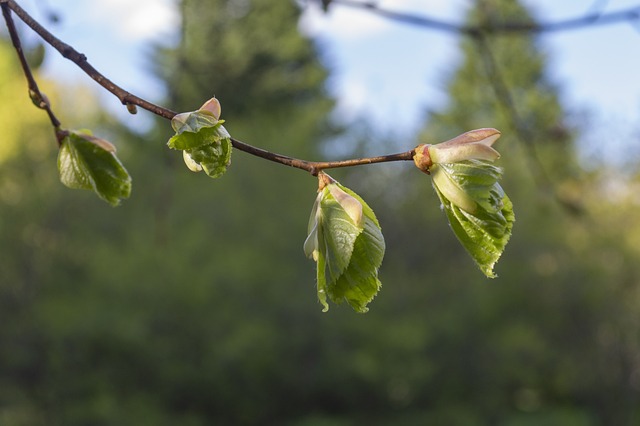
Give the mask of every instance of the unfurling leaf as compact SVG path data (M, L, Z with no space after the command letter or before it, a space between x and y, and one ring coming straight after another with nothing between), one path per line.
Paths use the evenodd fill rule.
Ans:
M177 114L172 120L172 126L176 133L168 142L168 146L173 149L182 150L185 163L189 169L196 172L203 170L211 177L216 178L224 174L231 160L232 145L229 134L223 126L224 120L219 120L221 108L217 99L212 98L196 111Z
M230 163L231 159L232 145L228 138L217 142L191 149L184 150L185 162L189 168L193 171L189 165L192 161L196 165L201 167L209 177L216 178L222 176L225 172L227 167Z
M452 228L456 236L475 261L486 276L492 278L496 276L492 269L500 257L510 237L515 219L512 203L497 181L501 175L501 169L484 160L469 160L458 163L434 165L431 170L433 175L433 185L441 201ZM465 194L468 203L459 203L452 194ZM442 187L439 183L445 181L451 185Z
M230 136L222 124L225 120L218 120L210 113L206 111L195 111L176 115L172 121L172 125L176 133L168 142L168 146L173 149L181 150L197 148L206 145L217 142Z
M115 154L115 147L107 141L93 136L87 132L72 131L62 140L58 157L58 167L60 178L63 184L74 189L85 189L94 191L98 196L114 206L118 205L122 199L130 196L132 179Z
M454 233L487 277L494 278L493 267L501 255L510 237L515 219L511 202L498 183L503 171L491 163L501 156L491 147L501 134L497 129L485 128L467 132L446 142L434 145L420 145L415 149L414 162L419 169L433 176L432 183L441 201Z
M385 244L378 221L370 207L356 194L322 172L319 176L320 182L320 189L312 210L308 230L309 234L304 245L305 254L317 262L317 284L318 298L326 313L328 309L327 297L336 304L346 300L355 311L363 313L368 311L367 305L375 297L381 286L378 276L378 270L382 262L385 249Z

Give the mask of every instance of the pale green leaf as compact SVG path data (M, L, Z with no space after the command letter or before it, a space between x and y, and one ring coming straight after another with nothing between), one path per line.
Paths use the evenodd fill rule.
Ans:
M72 189L85 189L94 191L98 196L114 206L118 205L121 199L130 197L131 188L131 177L115 155L115 150L111 144L105 141L80 132L70 132L62 141L58 156L58 168L61 182Z
M172 126L177 133L168 141L168 146L173 149L182 150L196 148L226 139L230 138L229 132L222 126L223 120L218 120L211 112L204 110L193 111L176 115L172 120Z
M316 261L318 260L319 244L318 238L319 212L319 204L324 194L322 190L321 192L319 192L313 205L308 224L308 235L303 247L306 256Z
M355 223L349 214L345 209L334 197L330 190L329 186L336 184L332 184L322 190L325 193L320 202L320 220L326 247L326 259L329 275L333 277L337 277L342 274L350 262L355 242L358 235L362 232L362 228Z
M476 160L463 161L463 162L448 164L440 164L435 167L441 168L460 190L464 192L467 196L486 210L499 210L501 206L500 202L504 193L498 182L502 175L502 169L494 165L488 161Z
M441 165L436 164L431 167L432 183L443 195L447 199L454 205L466 211L473 212L478 209L478 205L451 176Z
M211 178L217 178L224 174L231 160L232 145L230 135L222 125L225 120L218 120L216 113L206 108L210 107L217 110L218 114L220 109L219 103L214 98L206 103L202 108L196 111L178 114L172 119L172 126L177 133L168 141L168 146L173 149L183 150L183 157L188 168L193 171L204 170Z
M232 146L229 139L223 139L213 143L195 148L185 150L190 159L197 165L199 165L210 177L215 178L222 176L225 172L231 161Z
M384 254L385 244L378 221L370 207L356 194L334 181L323 189L318 196L314 205L308 227L309 236L305 242L305 253L317 261L318 298L324 307L324 311L328 310L327 297L335 303L346 301L358 312L368 312L367 304L375 297L381 285L377 275ZM339 194L337 198L333 194ZM360 205L358 209L356 203Z
M472 160L459 163L437 165L441 169L436 173L445 173L450 181L454 182L460 190L477 204L472 211L456 204L438 185L438 181L433 181L434 187L441 201L452 228L456 236L486 276L492 278L496 276L493 269L510 238L515 218L511 201L505 194L498 181L501 176L501 169L487 162L476 160Z
M354 310L363 313L368 311L367 305L371 302L382 286L378 278L378 271L384 255L385 245L380 227L368 217L364 217L364 230L355 241L352 255L348 266L344 272L333 281L328 290L331 300L338 303L345 299Z
M328 186L330 192L333 197L340 205L349 216L356 226L361 227L362 225L362 219L363 211L362 202L346 192L341 188L339 184L333 184Z
M190 132L195 133L204 127L213 127L219 123L220 121L216 115L209 111L205 111L197 110L198 111L187 112L178 114L172 118L171 123L172 127L176 133Z
M190 170L194 172L198 172L202 171L202 166L198 163L193 160L187 150L183 150L183 159L187 167Z
M325 257L326 249L322 232L318 236L318 241L317 264L317 296L319 301L323 307L323 312L327 312L329 308L327 300L327 293L326 270L326 262Z
M380 229L380 225L376 216L372 209L368 205L360 196L348 188L345 187L338 183L337 183L342 189L350 195L357 199L361 203L362 207L363 214L367 217Z

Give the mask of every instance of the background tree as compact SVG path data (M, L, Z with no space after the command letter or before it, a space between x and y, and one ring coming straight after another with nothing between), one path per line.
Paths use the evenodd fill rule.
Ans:
M149 185L143 196L115 211L106 210L99 200L53 191L47 198L31 178L19 192L32 185L34 201L2 209L3 221L12 222L3 232L3 248L23 246L22 235L8 231L35 228L51 244L20 254L2 270L11 286L33 286L19 316L27 321L6 336L6 347L22 347L38 359L18 359L30 373L28 380L13 372L15 364L6 362L4 371L15 380L7 382L6 406L45 424L111 423L188 424L263 422L290 414L290 406L275 399L288 392L296 397L299 376L288 368L308 349L296 347L298 340L309 341L321 313L314 294L313 266L302 253L307 221L317 184L315 178L291 179L292 171L244 156L233 162L234 173L217 182L185 170L181 156L163 146L171 134L159 131L141 138L125 135L132 142L118 145L139 185ZM221 2L183 2L184 39L174 52L165 52L160 60L170 62L168 80L172 105L193 109L215 93L223 101L225 117L235 120L233 133L261 141L264 148L283 149L294 155L314 156L331 103L324 94L325 71L319 64L313 43L297 34L298 7L287 2L254 1L248 8ZM102 131L120 140L125 132L102 123ZM38 173L55 178L52 163ZM203 58L202 50L217 52L215 57ZM215 41L213 48L197 41ZM273 269L284 258L286 265Z
M435 371L430 383L432 415L448 424L542 424L632 424L638 414L631 401L637 398L638 389L629 384L634 362L625 356L638 352L633 343L624 339L602 344L603 329L637 333L623 323L631 311L611 310L617 299L630 297L635 251L621 242L625 227L599 227L602 217L578 217L553 203L544 202L553 190L566 200L581 199L592 213L607 205L617 209L596 192L597 184L578 168L572 134L557 96L557 87L546 77L544 55L532 36L509 34L463 39L464 58L448 84L450 98L446 109L430 113L421 141L440 141L447 133L491 123L506 132L498 143L507 177L503 183L516 206L517 222L507 255L498 267L500 278L490 284L459 269L468 261L451 236L432 226L427 240L416 240L414 231L426 215L432 221L442 220L442 212L420 199L428 190L426 182L412 189L403 206L389 215L401 222L398 229L385 228L388 235L414 244L401 244L406 251L385 264L386 272L397 276L393 268L407 271L413 277L409 300L424 304L426 356ZM478 1L469 12L468 23L477 25L532 20L518 1L508 0ZM422 274L412 265L428 263L437 266L430 284L416 285ZM625 354L615 362L618 373L601 367L611 355L612 345ZM600 258L604 251L616 259L617 268L610 268ZM424 211L416 212L416 205L424 205Z

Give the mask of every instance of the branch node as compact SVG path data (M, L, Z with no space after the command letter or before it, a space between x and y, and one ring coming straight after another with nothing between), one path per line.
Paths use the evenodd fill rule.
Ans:
M40 109L45 109L50 108L50 102L48 98L45 94L40 92L39 90L35 90L30 88L29 91L29 96L33 104Z
M72 47L68 45L63 43L60 49L59 50L62 56L67 59L71 59L75 51Z
M54 131L59 148L62 144L62 141L69 135L69 131L61 129L60 127L55 127Z

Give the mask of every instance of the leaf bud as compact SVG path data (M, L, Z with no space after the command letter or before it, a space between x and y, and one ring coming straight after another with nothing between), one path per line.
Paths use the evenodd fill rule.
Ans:
M502 135L498 130L491 128L483 128L466 132L448 141L433 145L423 144L415 148L413 157L415 165L424 172L429 174L431 168L434 164L455 163L467 160L483 160L494 161L500 157L499 153L490 146Z
M126 106L129 113L133 115L137 114L138 110L136 105L131 103L126 103Z
M472 159L494 161L500 157L499 153L490 146L502 135L498 130L491 128L484 128L470 131L462 134L448 141L434 145L429 146L430 157L434 164L441 163L454 163Z
M45 94L35 90L29 89L29 96L33 104L37 107L41 109L46 109L44 108L50 107L50 102L48 98Z
M206 111L214 115L216 119L220 119L219 118L221 114L221 106L218 100L214 97L204 103L199 109L201 111Z

